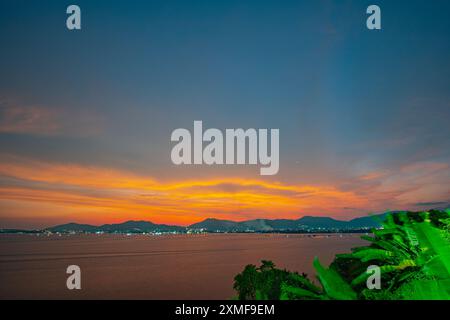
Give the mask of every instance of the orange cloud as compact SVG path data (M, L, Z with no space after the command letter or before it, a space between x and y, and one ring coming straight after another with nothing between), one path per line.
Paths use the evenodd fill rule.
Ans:
M367 200L349 191L341 191L332 186L317 186L297 185L254 179L244 179L236 177L228 177L209 179L165 182L119 170L68 164L55 164L24 160L12 157L5 157L4 161L0 161L0 175L9 180L9 185L4 183L0 190L0 201L33 202L37 209L40 204L57 206L74 215L72 220L90 222L96 221L100 223L128 219L144 219L156 222L187 224L212 216L217 218L239 220L251 218L298 218L302 213L329 214L331 208L350 206L362 207L367 204ZM11 216L11 212L0 212L3 216L7 215Z

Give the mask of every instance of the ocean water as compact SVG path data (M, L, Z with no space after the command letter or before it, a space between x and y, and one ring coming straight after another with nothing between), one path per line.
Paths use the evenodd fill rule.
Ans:
M23 235L0 235L0 299L229 299L235 294L233 288L233 278L248 264L258 264L261 259L272 260L278 267L314 275L312 263L314 257L318 256L324 264L330 263L336 253L350 252L350 248L366 244L359 235L347 234L317 235L285 234L206 234L202 235L164 235L160 236L138 235L53 235L49 236ZM67 275L66 268L70 265L78 265L81 269L81 290L68 290L66 286Z

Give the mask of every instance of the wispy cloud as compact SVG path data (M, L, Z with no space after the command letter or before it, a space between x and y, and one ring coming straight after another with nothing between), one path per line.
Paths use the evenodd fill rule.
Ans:
M29 105L7 99L0 99L0 133L24 134L35 135L53 136L58 135L81 136L91 135L99 132L103 125L103 119L99 115L87 110L72 110L62 107L53 107L37 105Z
M61 128L56 119L57 115L54 111L47 108L31 106L23 106L15 105L5 102L0 102L0 133L23 133L38 134L51 135L59 132Z

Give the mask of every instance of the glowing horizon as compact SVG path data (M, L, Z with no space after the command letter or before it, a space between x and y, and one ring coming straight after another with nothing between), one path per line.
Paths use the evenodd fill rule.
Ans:
M0 200L3 204L7 214L3 213L0 219L9 221L8 226L13 226L11 221L25 219L28 225L45 226L58 222L62 223L71 222L98 224L122 222L128 220L143 220L167 224L188 225L207 218L213 218L237 221L260 218L271 219L283 218L295 219L305 215L330 216L346 220L366 214L369 210L380 213L388 208L376 207L372 203L385 203L392 195L386 190L385 200L380 198L382 193L367 195L348 190L344 191L330 185L303 185L235 177L229 177L162 181L121 170L72 164L59 164L25 160L15 157L6 157L10 160L0 162L0 175L9 179L12 185L0 187ZM379 174L372 173L358 178L363 181L379 178ZM394 209L404 209L408 203L398 202ZM438 170L449 166L437 166ZM346 212L351 207L351 215Z

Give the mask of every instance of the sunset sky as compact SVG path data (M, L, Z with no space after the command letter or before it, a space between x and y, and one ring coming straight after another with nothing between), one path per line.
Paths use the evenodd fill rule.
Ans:
M208 217L235 220L259 218L298 218L305 215L327 216L346 219L393 209L419 210L450 206L450 4L449 0L419 1L350 1L342 0L288 1L272 0L182 1L39 1L1 0L0 6L0 228L38 228L68 222L102 224L133 219L172 224L188 225ZM202 120L204 128L280 128L280 171L274 176L259 176L259 166L174 166L171 161L171 132L178 127L192 130L194 120ZM366 27L366 7L376 2L382 9L382 31L369 31ZM82 31L66 30L66 6L75 3L82 8Z

